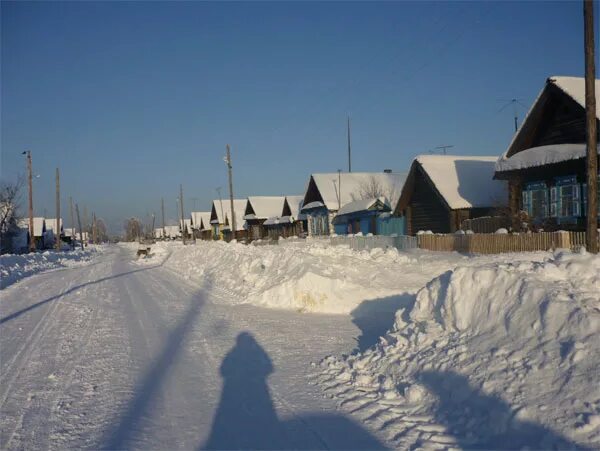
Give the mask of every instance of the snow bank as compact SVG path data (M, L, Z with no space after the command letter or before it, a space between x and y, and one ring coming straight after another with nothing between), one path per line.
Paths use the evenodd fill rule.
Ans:
M435 278L417 293L414 308L397 311L394 328L380 339L380 343L362 353L343 358L329 357L322 361L319 380L328 395L339 398L341 407L354 413L386 434L392 445L397 448L458 446L464 448L569 448L583 446L596 449L600 447L600 350L600 257L583 254L559 253L541 262L492 262L481 266L459 267Z
M76 266L85 264L91 260L96 252L102 251L102 246L87 247L86 250L77 249L73 251L60 251L48 250L42 253L35 253L15 255L16 254L7 254L0 256L0 287L4 288L15 283L24 278L40 272L59 268Z

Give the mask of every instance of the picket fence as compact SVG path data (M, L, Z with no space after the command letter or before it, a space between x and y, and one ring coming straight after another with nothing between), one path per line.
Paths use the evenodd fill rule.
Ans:
M585 232L572 232L561 231L557 232L522 233L516 234L462 234L418 235L418 248L436 251L454 251L468 253L493 254L511 252L545 251L553 249L578 249L585 245Z

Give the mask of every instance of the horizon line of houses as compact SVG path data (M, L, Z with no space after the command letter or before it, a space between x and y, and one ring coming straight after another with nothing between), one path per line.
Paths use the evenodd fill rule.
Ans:
M467 220L482 220L481 224L501 225L513 230L583 230L585 226L587 194L586 181L585 92L584 77L549 77L504 153L500 157L444 155L418 155L407 171L311 173L303 195L273 196L250 196L244 199L234 199L236 231L231 231L231 200L213 199L210 210L194 212L178 225L155 229L155 237L173 239L182 235L209 240L250 240L295 236L322 236L337 234L414 235L421 231L452 233L462 229ZM600 120L600 102L597 102L596 121ZM600 92L600 81L596 79L596 92Z

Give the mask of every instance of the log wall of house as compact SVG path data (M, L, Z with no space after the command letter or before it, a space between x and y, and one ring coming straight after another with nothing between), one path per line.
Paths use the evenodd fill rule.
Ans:
M451 232L450 221L450 212L423 174L422 169L419 167L415 175L413 190L410 202L410 212L408 216L410 217L410 233L413 234L421 230L430 230L436 233L447 233Z

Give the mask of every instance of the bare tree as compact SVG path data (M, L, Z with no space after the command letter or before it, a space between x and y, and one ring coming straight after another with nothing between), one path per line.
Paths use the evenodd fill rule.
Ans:
M359 200L376 199L374 198L384 197L394 206L398 196L398 191L396 185L384 186L375 176L371 176L359 185L355 193L351 194L353 201Z
M103 219L99 218L96 220L97 238L99 242L104 242L108 241L108 230L106 225Z
M0 183L0 240L3 251L9 248L12 237L17 232L18 210L23 183L23 179L19 177L16 182L12 183L4 182Z
M124 225L125 233L125 241L134 241L140 238L142 229L141 222L136 218L131 218L126 221Z

